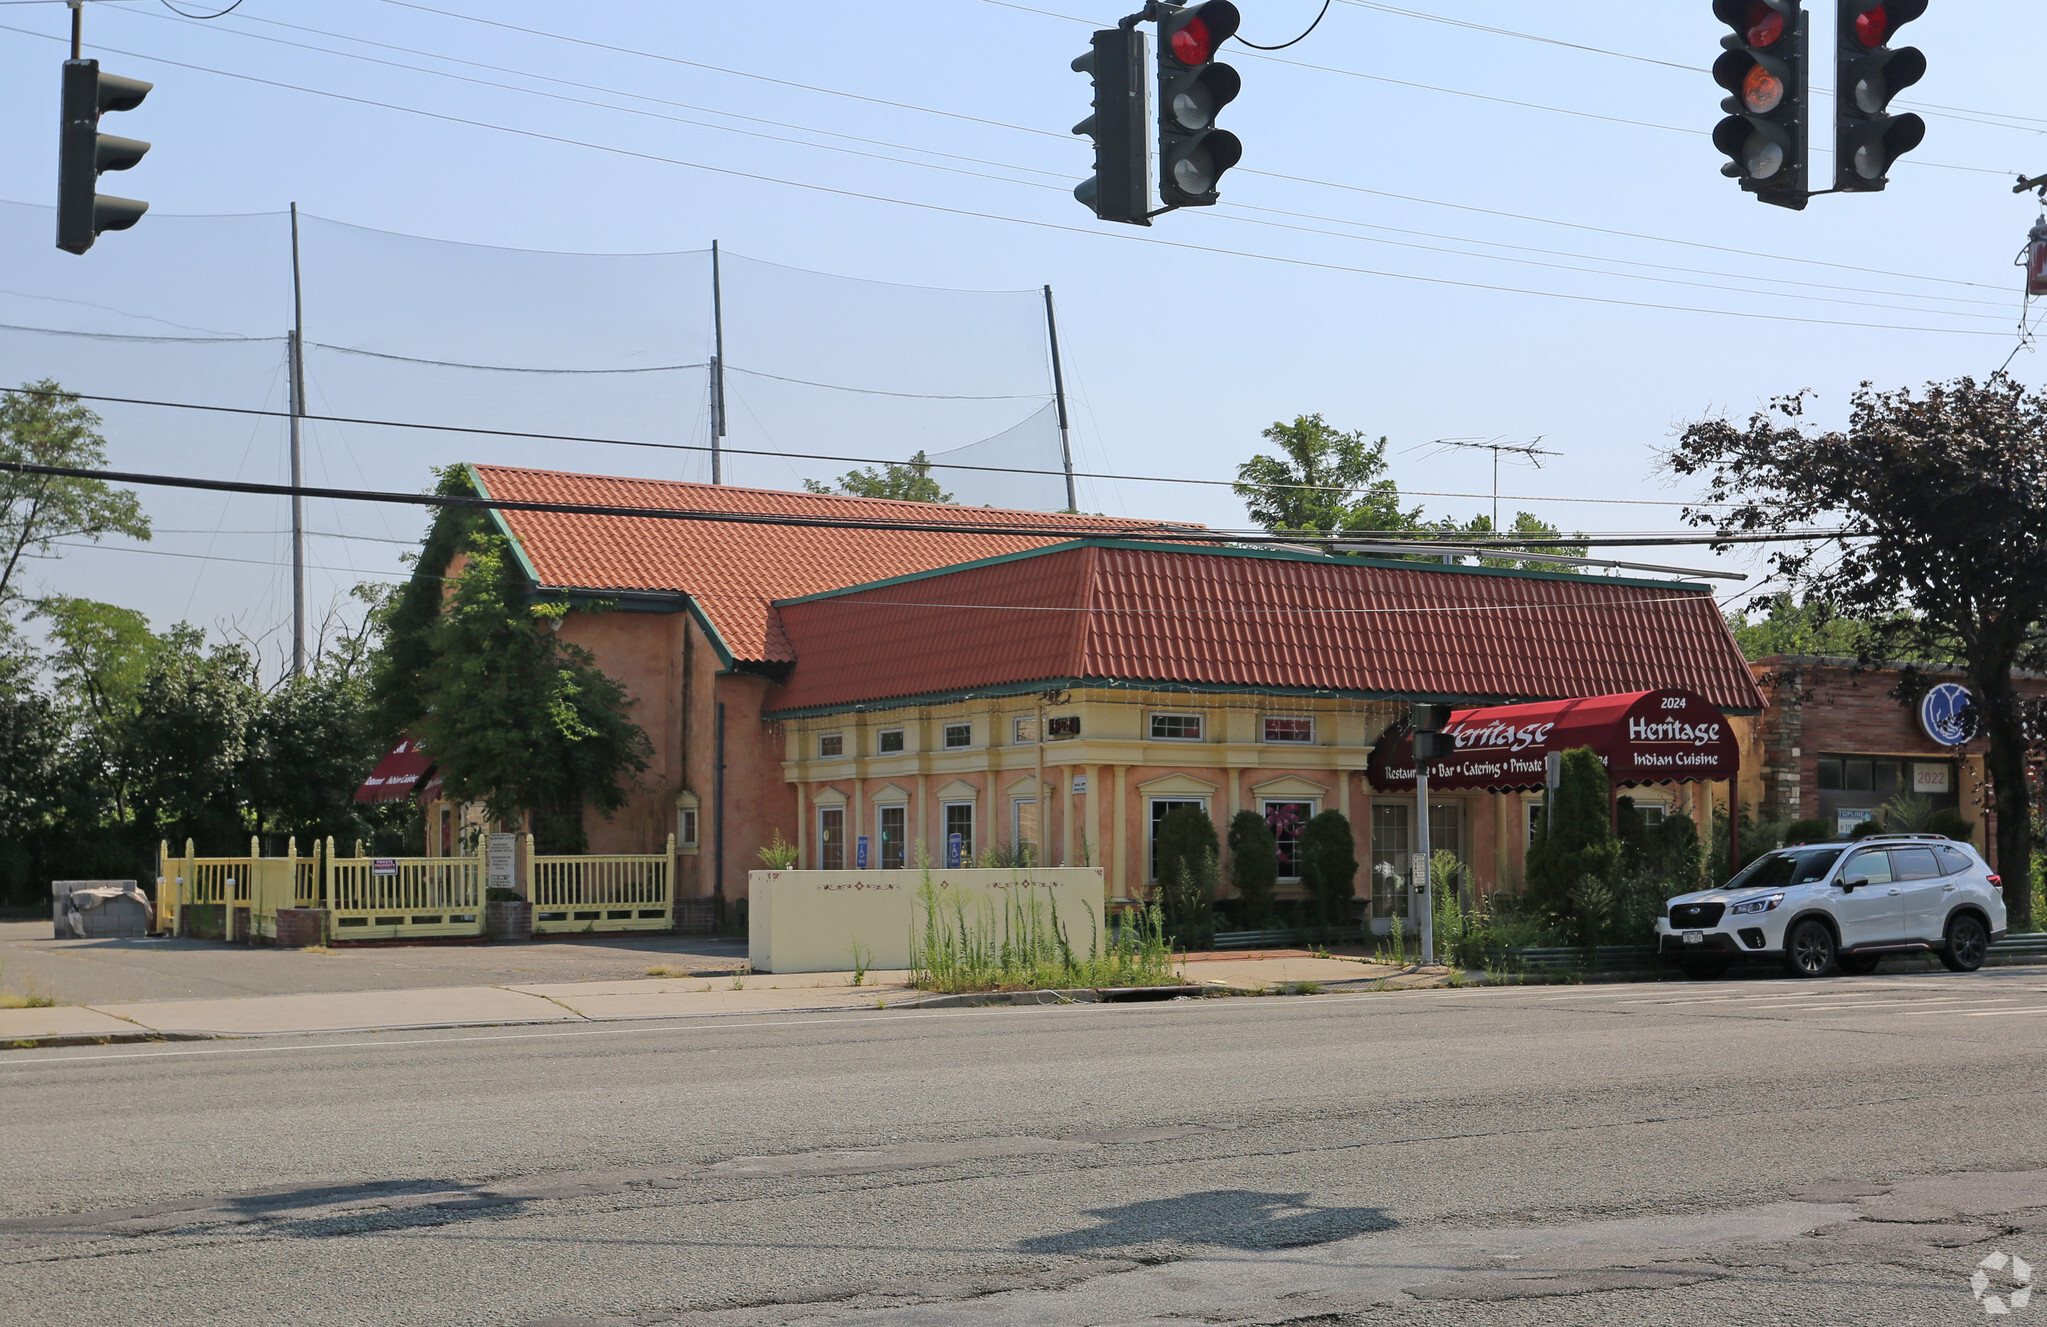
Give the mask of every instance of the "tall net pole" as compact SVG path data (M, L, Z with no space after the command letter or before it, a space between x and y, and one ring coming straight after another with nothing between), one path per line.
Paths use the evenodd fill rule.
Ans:
M1079 510L1075 484L1067 405L1057 331L1052 289L1047 283L1043 288L1046 310L1046 317L1057 412L1057 417L1066 491L1066 510L1075 512Z
M301 275L298 211L295 201L290 208L294 323L288 342L290 378L289 450L291 483L295 491L303 486L302 419L305 414L305 393L302 282ZM292 552L293 620L292 676L304 676L307 660L306 568L303 499L296 491L290 499Z
M727 433L726 423L724 369L725 365L722 314L722 293L719 244L714 238L711 247L714 341L711 381L712 436L711 441L711 483L722 484L722 440Z

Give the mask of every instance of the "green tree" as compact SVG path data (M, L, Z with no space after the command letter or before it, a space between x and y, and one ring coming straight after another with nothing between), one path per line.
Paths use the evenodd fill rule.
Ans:
M439 764L451 797L484 803L493 819L513 825L530 812L535 840L548 852L580 852L586 847L583 812L586 805L608 815L625 805L628 781L646 768L652 747L645 734L627 715L632 702L621 685L596 668L590 652L562 641L557 634L567 603L528 603L529 587L514 563L505 537L478 531L467 540L467 560L445 609L433 623L426 642L430 655L420 680L414 735Z
M1517 513L1514 522L1501 533L1502 538L1545 541L1521 546L1526 553L1545 553L1569 557L1585 557L1590 549L1588 544L1563 544L1548 542L1563 539L1560 529L1523 510ZM1447 518L1436 526L1437 538L1472 541L1491 539L1495 534L1492 517L1480 513L1461 525ZM1476 559L1478 565L1491 568L1575 573L1583 570L1570 565L1518 557L1504 552L1494 556L1482 556Z
M1529 847L1526 865L1527 895L1531 906L1555 919L1575 917L1580 900L1591 887L1610 888L1616 877L1620 848L1613 831L1610 785L1606 767L1589 746L1563 753L1561 779L1534 842Z
M920 450L906 464L886 463L880 468L857 468L841 476L837 488L808 479L802 481L808 492L936 503L952 503L956 500L929 476L931 465L925 452Z
M68 750L83 772L105 791L114 820L126 821L130 808L130 781L126 751L128 727L136 716L148 670L165 646L141 612L94 600L51 595L35 602L34 616L45 623L47 665L54 684L54 700L63 711L70 736Z
M1857 389L1846 430L1819 431L1804 424L1804 394L1778 398L1743 425L1717 418L1690 425L1665 460L1677 475L1704 479L1706 508L1687 514L1692 523L1726 534L1788 535L1816 525L1845 527L1854 533L1831 540L1798 539L1770 545L1774 573L1831 615L1870 624L1856 654L1865 663L1901 658L1953 658L1974 694L1997 819L1996 861L2014 931L2033 927L2031 804L2028 782L2029 708L2017 691L2015 672L2047 665L2047 397L2000 373L1983 383L1969 377L1929 385L1920 393Z
M1788 592L1769 597L1766 612L1753 617L1754 605L1728 614L1728 626L1745 657L1751 661L1777 656L1859 657L1871 631L1865 622L1833 616L1823 602L1810 598L1801 602Z
M1261 453L1239 466L1234 490L1256 522L1275 534L1329 535L1350 532L1406 532L1420 529L1420 508L1402 510L1397 485L1385 476L1387 439L1368 441L1362 432L1335 430L1320 413L1297 416L1292 423L1276 422L1261 434L1277 447L1278 455Z
M1302 831L1299 851L1303 879L1309 889L1321 926L1333 930L1348 926L1351 905L1355 895L1355 880L1359 867L1352 828L1348 820L1339 812L1328 810L1313 817Z
M1279 869L1276 839L1264 817L1256 811L1242 810L1232 817L1228 830L1231 882L1241 900L1242 924L1247 929L1264 929L1270 922Z
M150 537L150 524L134 493L96 480L0 471L0 632L8 628L13 607L21 598L21 573L24 560L45 555L58 540L84 538L96 541L109 534L124 534L143 541ZM99 417L51 380L27 383L23 392L0 394L0 462L94 470L105 465L106 455Z
M240 771L263 700L248 653L233 645L204 648L203 632L182 624L160 640L148 663L133 711L122 726L120 763L127 775L137 824L176 844L189 837L206 853L244 850L251 825L242 808Z

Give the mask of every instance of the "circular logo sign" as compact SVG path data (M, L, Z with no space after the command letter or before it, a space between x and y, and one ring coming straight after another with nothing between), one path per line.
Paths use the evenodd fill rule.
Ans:
M1977 721L1973 699L1964 687L1953 683L1944 683L1934 687L1926 693L1920 705L1919 714L1922 727L1930 738L1945 746L1960 746L1976 735Z

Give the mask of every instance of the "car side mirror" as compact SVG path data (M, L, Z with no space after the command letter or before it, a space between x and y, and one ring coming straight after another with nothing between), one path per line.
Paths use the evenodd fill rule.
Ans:
M1870 885L1873 881L1867 877L1861 877L1842 881L1843 891L1851 893L1856 889Z

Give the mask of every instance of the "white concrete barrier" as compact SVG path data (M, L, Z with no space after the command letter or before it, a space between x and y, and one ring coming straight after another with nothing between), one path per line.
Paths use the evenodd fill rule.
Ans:
M871 954L867 964L874 969L901 969L910 966L913 933L920 934L925 920L918 899L925 872L915 869L858 871L755 871L750 873L748 914L749 960L755 971L785 973L851 970L855 943ZM999 922L1006 901L1026 897L1057 905L1059 917L1078 949L1086 950L1092 913L1094 927L1102 929L1106 885L1102 868L931 870L933 891L949 914L956 900L964 903L969 924L984 915Z

